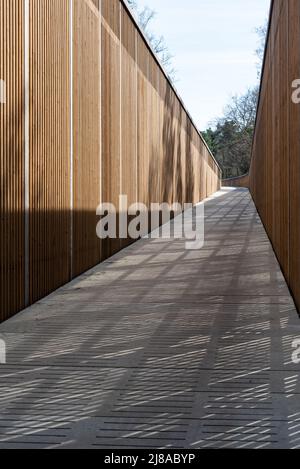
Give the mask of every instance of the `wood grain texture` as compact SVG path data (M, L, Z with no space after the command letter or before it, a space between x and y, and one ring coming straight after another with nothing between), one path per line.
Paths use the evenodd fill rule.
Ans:
M269 32L260 95L254 139L250 172L250 187L254 200L272 243L287 281L290 286L297 304L300 308L300 219L299 215L300 189L300 115L299 104L292 103L292 82L300 76L300 45L299 41L300 27L300 0L285 1L273 0L272 5Z
M24 0L0 0L1 45L0 78L6 81L8 102L0 108L1 204L0 321L24 308L25 285L29 285L29 303L33 303L130 243L130 239L99 240L96 235L96 209L101 201L111 203L118 207L120 194L127 195L129 204L140 202L145 203L148 213L151 202L198 202L220 188L220 171L172 85L122 0L30 0L29 5L29 57L25 70L29 70L29 151L24 153L25 124L24 119L25 84L24 67ZM25 255L29 252L28 273L25 283ZM29 159L28 184L25 180L25 162ZM25 213L25 196L29 193L29 211ZM29 221L27 232L23 220Z
M74 17L73 26L74 30L73 37L74 41L73 48L73 120L74 136L73 201L73 278L101 261L100 242L96 235L96 209L100 202L100 131L100 17L99 12L92 9L87 2L80 0L74 0Z
M290 274L289 278L290 286L292 290L299 309L300 307L300 209L299 211L300 203L300 105L292 104L289 109L289 121L290 123L289 132L290 172L289 173L290 217L289 248L290 255L289 270ZM300 25L300 4L299 0L289 0L289 49L290 53L289 70L289 82L291 83L296 77L300 78L300 53L299 49Z
M248 174L243 176L232 178L226 179L222 181L222 185L225 187L236 187L249 188L249 176Z
M138 201L137 182L137 158L138 154L137 143L137 65L136 61L137 53L137 43L136 39L137 33L135 26L123 6L121 6L121 108L120 137L121 162L120 163L120 192L127 196L128 205L134 204ZM131 242L129 238L120 240L120 246L125 247Z
M24 31L23 26L24 13L22 0L0 0L0 79L5 82L6 94L6 103L0 103L0 222L0 322L24 307L24 214L23 210L24 198L23 178L24 164L24 150L23 146L24 130L24 118L23 114L24 102L23 90L24 72L23 50L24 46L23 35Z
M148 206L149 204L149 186L148 173L150 157L150 128L149 113L143 111L149 107L148 103L150 99L148 87L149 65L149 56L146 45L139 35L137 38L137 55L138 75L137 79L138 83L137 98L137 115L138 123L137 127L138 133L137 137L138 141L138 182L138 201Z
M103 16L102 27L102 119L102 168L103 172L102 191L103 202L114 204L115 208L119 206L119 196L121 192L121 86L121 57L120 34L121 27L120 4L119 0L104 0L102 3L102 12ZM103 241L103 259L109 257L118 251L121 246L119 239L108 239Z
M70 279L70 201L69 120L69 17L68 1L64 2L57 0L36 0L30 3L30 154L30 210L29 239L30 263L29 267L30 287L30 303L34 302L57 288Z

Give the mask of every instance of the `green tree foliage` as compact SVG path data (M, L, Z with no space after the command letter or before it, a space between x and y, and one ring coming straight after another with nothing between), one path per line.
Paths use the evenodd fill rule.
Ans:
M223 170L224 179L243 175L247 173L249 169L251 150L255 121L258 92L258 87L250 89L243 96L234 96L226 108L223 117L216 120L214 127L210 127L202 134Z

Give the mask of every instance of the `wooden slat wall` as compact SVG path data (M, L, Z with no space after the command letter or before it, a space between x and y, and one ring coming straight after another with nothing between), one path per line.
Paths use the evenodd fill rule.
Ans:
M253 197L282 267L284 273L294 295L298 307L300 307L300 215L299 211L300 201L300 105L292 103L292 82L300 77L300 0L274 0L272 4L270 27L265 60L254 140L250 173L250 187Z
M162 137L160 123L160 108L159 85L159 68L154 58L150 55L149 60L148 89L148 93L149 102L148 100L149 138L149 166L147 175L148 185L148 201L151 203L158 203L162 201L161 196L161 186L162 182L161 171L161 139Z
M117 208L119 204L119 196L121 192L121 178L120 174L121 168L121 59L120 36L121 29L120 4L119 0L102 0L102 7L102 101L102 180L102 192L103 202L108 202L114 204ZM109 257L118 251L121 245L119 239L114 240L108 239L103 241L103 259Z
M29 258L30 302L32 303L66 282L70 279L70 182L69 115L69 14L68 1L52 0L35 0L30 2L30 106L30 189Z
M292 104L289 109L289 149L290 153L289 184L290 216L289 247L289 283L292 290L299 309L300 307L300 209L299 211L300 203L300 105ZM289 0L289 41L290 45L289 56L289 82L293 81L296 77L300 78L300 46L299 42L300 34L300 0Z
M225 187L234 187L249 188L249 176L248 174L243 176L226 179L222 181L222 185Z
M24 126L23 110L24 106L24 97L22 93L24 78L23 72L24 68L23 55L23 19L24 13L22 0L0 0L0 79L6 83L6 104L0 104L0 223L0 322L24 307L24 226L23 207L24 201L23 178L23 161L24 153L23 148Z
M100 18L100 12L87 1L83 0L74 0L73 39L73 128L74 135L73 176L73 243L72 276L76 276L92 267L101 260L100 241L96 236L95 229L97 223L96 208L100 201L100 165L101 161L100 132Z
M165 86L164 109L162 127L162 168L162 175L161 196L163 202L173 203L174 199L174 189L173 185L174 181L174 166L176 140L174 134L174 104L175 96L173 90L167 82Z
M138 133L137 137L138 141L138 179L137 183L138 187L138 201L147 205L149 204L149 187L152 181L149 181L148 174L151 147L150 140L150 125L149 112L145 112L145 109L149 109L149 102L150 98L148 86L149 68L149 61L150 57L147 51L147 47L139 34L137 37L137 53L138 75L138 90L137 103Z
M133 23L123 7L121 9L121 77L126 77L121 82L121 126L120 130L121 158L121 171L120 192L127 196L129 206L138 201L137 174L138 169L137 166L137 94L137 64L136 60L137 54L137 33ZM124 247L130 243L130 239L121 239L121 247Z
M179 124L179 153L180 157L177 162L177 176L181 182L178 185L178 201L183 204L188 202L186 197L187 191L187 163L186 159L187 151L187 138L186 134L187 122L187 116L185 112L182 107L180 107Z
M107 240L100 242L96 236L96 209L100 202L110 202L118 206L120 193L128 196L128 203L143 202L149 208L151 202L197 202L220 188L220 171L175 92L140 32L122 0L0 0L1 51L0 77L6 81L8 102L0 109L1 205L0 321L5 319L24 307L26 298L32 303L113 254L129 243L126 239ZM29 6L29 130L28 153L24 151L26 134L24 111L25 96L24 55L24 35L25 31L24 6L27 1ZM25 224L25 196L29 193L28 231ZM28 154L29 183L25 177L26 155ZM28 265L24 264L28 252Z

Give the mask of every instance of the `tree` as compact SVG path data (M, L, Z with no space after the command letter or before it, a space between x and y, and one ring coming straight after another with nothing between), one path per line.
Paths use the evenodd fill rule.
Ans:
M258 36L259 40L259 45L255 52L258 59L257 67L258 69L258 78L260 78L264 58L264 54L268 29L268 20L266 20L264 24L255 30Z
M222 168L225 178L240 176L247 173L249 169L252 144L255 122L257 104L258 86L252 89L248 89L246 93L240 96L237 95L232 98L230 103L226 106L223 117L216 119L214 124L214 128L210 127L202 134Z
M151 31L150 27L151 21L156 17L156 12L152 9L147 6L140 10L138 6L138 2L135 0L128 0L129 5L135 13L137 17L138 22L141 28L144 32L148 40L154 51L158 56L168 75L171 81L175 81L176 77L176 71L172 63L173 56L170 52L163 36L157 36Z
M255 124L257 101L259 90L258 86L253 88L249 88L246 93L240 96L236 95L232 97L231 102L226 106L224 120L230 121L234 122L238 130L241 132L247 131L249 128L253 128Z
M259 85L247 90L245 94L239 96L235 94L224 110L224 115L216 119L212 125L202 134L223 170L223 177L227 178L244 175L249 171L254 130L259 92ZM264 54L266 38L268 27L268 21L256 30L260 43L256 53L259 60L258 67L260 77Z

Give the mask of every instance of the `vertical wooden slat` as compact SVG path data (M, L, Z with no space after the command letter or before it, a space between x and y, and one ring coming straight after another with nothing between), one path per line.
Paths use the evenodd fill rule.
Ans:
M24 307L24 220L23 216L24 192L23 180L24 160L24 148L23 144L24 132L24 120L23 116L24 100L23 88L24 84L24 12L22 0L1 0L0 5L0 79L5 82L6 94L6 102L0 105L0 208L1 212L0 237L0 322Z
M137 66L136 59L137 55L136 50L136 30L133 23L123 6L121 9L121 130L120 134L121 142L121 186L120 190L122 194L126 195L128 200L129 205L137 202L137 195L136 191L137 185ZM121 239L121 246L124 247L131 241L128 239Z
M300 187L300 118L299 104L292 103L292 82L300 77L300 45L299 41L300 27L300 0L273 0L272 5L269 32L262 80L254 140L250 173L250 184L251 192L274 248L287 281L290 286L297 304L300 308L300 219L299 215Z
M289 273L289 277L290 285L299 309L300 307L300 209L299 211L300 203L300 104L296 105L292 103L289 108L289 140L288 138L290 157L290 173L289 186L290 214L289 248L290 252ZM288 13L289 19L289 39L288 43L289 53L289 76L288 83L292 83L295 79L300 78L300 46L299 42L300 34L300 0L290 0Z
M112 203L118 208L119 202L121 174L120 175L121 156L120 152L121 148L120 133L121 90L120 81L121 77L120 42L120 2L117 0L102 0L102 13L103 17L102 26L102 131L102 157L103 191L103 201ZM107 239L102 243L103 247L103 259L112 255L120 249L120 240Z
M0 107L0 207L1 211L0 240L0 322L25 307L25 289L30 293L26 303L32 303L119 250L131 241L118 239L100 242L96 236L96 209L100 201L113 203L117 208L120 194L128 195L128 203L143 202L149 208L151 202L197 202L220 186L219 171L190 118L122 0L0 0L0 44L2 53L0 59L0 78L6 81L7 102ZM24 30L24 4L29 6L27 21L28 34ZM25 52L24 35L29 44ZM26 88L24 70L28 74ZM25 260L29 270L25 274Z
M99 240L96 235L96 210L99 203L100 185L100 163L99 159L100 145L99 123L100 113L100 90L99 86L100 78L100 55L99 51L100 43L99 37L100 13L85 1L79 0L74 0L73 55L74 53L73 82L74 140L73 203L73 276L78 275L100 262Z
M69 280L70 244L70 233L69 212L70 202L68 190L70 174L69 149L69 140L62 135L69 135L69 81L68 77L69 49L69 20L68 15L69 1L62 2L49 0L37 0L30 3L30 146L29 154L30 158L30 302L33 302L52 291Z

